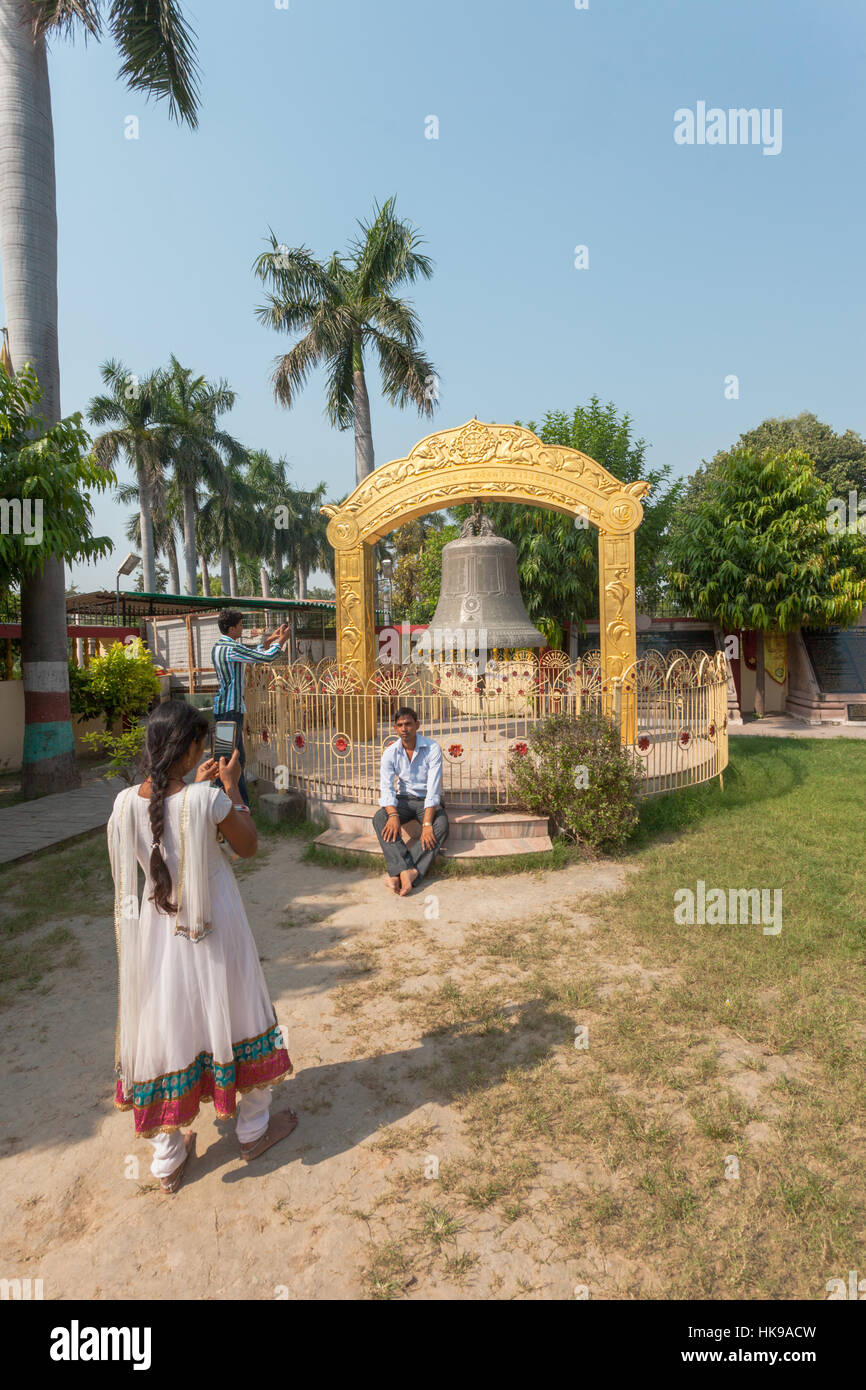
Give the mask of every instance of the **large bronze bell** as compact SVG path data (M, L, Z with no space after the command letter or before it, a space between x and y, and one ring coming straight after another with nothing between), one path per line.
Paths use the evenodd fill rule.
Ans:
M462 526L460 537L443 546L440 596L436 611L428 627L432 653L500 648L534 648L546 646L546 639L533 625L525 608L519 585L516 548L510 541L495 534L491 523L476 504L473 513Z

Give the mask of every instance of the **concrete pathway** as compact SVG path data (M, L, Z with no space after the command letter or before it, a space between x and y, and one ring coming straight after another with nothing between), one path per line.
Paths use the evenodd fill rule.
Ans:
M752 736L763 736L824 739L838 737L854 739L866 739L866 722L860 724L806 725L786 714L771 714L759 720L751 719L743 725L729 724L729 737Z
M0 810L0 863L11 862L94 831L107 825L115 797L124 784L120 778L109 781L95 782L73 790L15 804Z

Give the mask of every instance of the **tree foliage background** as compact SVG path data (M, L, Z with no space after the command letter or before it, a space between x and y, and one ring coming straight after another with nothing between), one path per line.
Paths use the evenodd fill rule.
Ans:
M693 616L715 619L728 631L739 629L785 633L801 626L849 625L857 621L866 598L866 542L861 535L844 530L833 532L828 528L828 505L834 490L830 482L822 482L809 456L801 450L758 450L743 444L715 458L685 508L675 519L669 543L672 584Z
M496 532L516 544L521 591L530 619L551 631L577 619L595 618L598 613L598 539L595 527L579 528L570 518L549 509L502 502L483 504ZM645 517L636 535L636 563L639 607L656 608L666 592L666 570L663 551L666 533L685 486L681 480L672 480L670 466L651 468L646 461L647 443L633 437L632 418L594 396L586 407L578 406L572 413L548 411L540 425L531 420L524 426L537 434L544 442L574 448L589 455L624 483L645 479L652 486L644 504ZM394 615L416 622L428 622L438 601L442 546L459 533L459 527L444 524L441 513L438 518L424 517L394 533L389 541L397 559L394 592ZM459 523L468 516L472 508L463 505L452 512Z

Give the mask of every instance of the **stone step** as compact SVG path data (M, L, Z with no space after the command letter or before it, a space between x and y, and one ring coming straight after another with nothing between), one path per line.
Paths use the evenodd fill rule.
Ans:
M492 812L470 809L447 809L449 822L449 843L460 842L474 843L484 841L536 839L549 841L547 818L522 812ZM344 802L326 802L323 806L331 830L357 835L366 835L378 843L372 821L378 807L368 804Z
M453 841L449 838L441 855L444 859L467 860L539 853L552 849L552 842L547 834L543 836L513 837L472 841L464 840ZM316 837L314 844L352 852L382 856L377 838L363 833L341 831L331 829Z

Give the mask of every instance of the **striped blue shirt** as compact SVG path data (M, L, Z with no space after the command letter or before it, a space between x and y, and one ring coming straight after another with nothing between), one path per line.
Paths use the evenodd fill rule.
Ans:
M275 643L266 648L261 645L254 648L245 645L239 641L223 634L217 641L212 650L212 661L219 684L213 707L215 717L232 712L245 712L243 696L244 666L249 663L272 663L281 655L282 647Z

